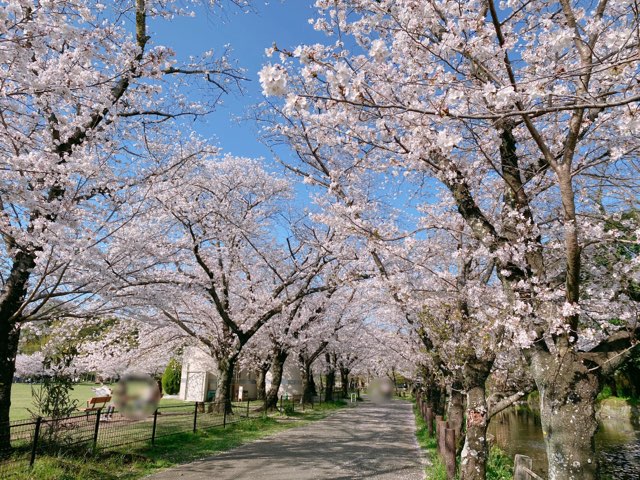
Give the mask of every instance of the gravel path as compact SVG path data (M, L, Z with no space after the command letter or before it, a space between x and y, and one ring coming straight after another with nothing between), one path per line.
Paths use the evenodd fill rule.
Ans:
M219 455L164 471L147 478L155 480L202 480L206 479L225 480L289 480L331 479L422 480L424 476L423 458L415 438L415 426L411 403L401 401L393 401L382 404L366 402L355 407L342 410L325 419L279 433Z

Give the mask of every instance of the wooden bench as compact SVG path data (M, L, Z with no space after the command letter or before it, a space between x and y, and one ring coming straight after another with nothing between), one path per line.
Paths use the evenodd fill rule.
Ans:
M87 400L85 408L79 410L88 413L92 411L96 411L101 409L107 406L107 405L111 400L112 396L104 396L100 397L93 397Z

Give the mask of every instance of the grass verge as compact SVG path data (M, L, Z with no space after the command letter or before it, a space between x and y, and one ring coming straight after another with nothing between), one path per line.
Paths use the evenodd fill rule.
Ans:
M98 478L102 480L134 480L163 469L186 463L232 449L239 446L278 432L324 418L334 411L347 406L346 402L339 401L327 404L316 405L314 409L308 409L303 412L297 412L290 417L272 416L247 420L232 424L225 429L218 428L192 433L184 433L158 438L154 446L146 445L130 445L118 450L102 451L82 457L74 456L39 456L32 470L12 478L20 480L94 480Z
M34 409L32 394L32 387L38 388L39 384L13 383L11 393L11 401L10 420L23 420L32 418L29 409ZM71 399L77 400L79 409L84 407L88 399L96 396L92 389L101 386L98 384L85 382L75 384L70 392ZM160 402L160 406L164 407L178 405L183 405L186 403L192 403L175 399L163 398ZM108 385L113 389L115 384Z
M419 411L417 405L414 400L413 408L416 424L416 435L418 443L423 450L425 450L429 463L426 469L426 480L447 480L446 467L437 450L436 438L429 438L426 424ZM513 463L509 456L503 451L494 445L490 451L489 458L487 463L486 480L511 480L513 477Z

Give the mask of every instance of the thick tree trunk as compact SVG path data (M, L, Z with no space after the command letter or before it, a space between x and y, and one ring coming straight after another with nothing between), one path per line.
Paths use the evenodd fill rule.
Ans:
M325 393L325 401L329 401L329 402L334 400L335 378L335 366L332 360L331 355L327 353L326 358L328 368L326 376Z
M484 385L474 386L468 389L467 394L466 426L465 441L461 457L461 480L484 480L486 475L486 465L488 457L488 445L486 439L488 423L489 422L487 405L485 395L485 386Z
M257 390L257 400L266 400L266 375L269 369L268 364L262 364L258 369L258 373L256 382Z
M455 431L456 444L461 445L461 435L464 418L464 400L462 390L462 382L455 380L451 387L451 393L448 404L446 417L449 424Z
M463 385L467 393L465 441L461 456L460 476L461 480L484 480L486 475L486 465L488 458L487 430L489 421L489 415L487 402L485 394L486 382L492 367L493 361L478 361L474 363L468 362L465 366L463 372Z
M281 385L283 374L284 364L288 356L288 352L283 350L279 350L274 353L271 370L272 372L272 380L270 388L266 396L266 409L272 409L277 407L278 397L278 393Z
M348 368L340 366L340 371L342 390L342 398L348 398L349 379L349 375L350 371Z
M317 390L315 380L315 376L314 378L313 372L310 367L309 378L309 392L311 396L309 398L310 401L313 402L313 397L317 396Z
M237 359L236 355L228 358L218 358L218 377L215 401L213 409L216 413L223 413L226 408L227 415L228 414L232 413L231 403L232 401L232 387Z
M444 385L440 386L439 391L440 396L439 401L440 407L441 405L442 414L446 415L447 397L447 392L446 388Z
M434 380L430 380L426 386L427 396L427 401L429 405L432 409L435 414L440 415L444 415L444 407L441 401L442 395L440 385Z
M11 271L5 284L0 299L0 452L6 452L11 449L9 424L10 420L11 393L13 378L15 371L15 364L20 334L21 318L14 318L18 313L26 296L27 286L31 272L35 266L35 255L19 251L14 260Z
M303 388L302 403L312 403L314 397L316 393L315 383L313 377L312 364L305 360L301 368L301 374L302 378Z
M598 478L598 463L595 450L594 436L598 427L595 412L595 400L599 391L600 381L594 370L589 372L589 367L582 362L578 354L569 348L561 357L538 350L531 358L532 372L540 394L540 413L548 460L548 472L549 480L593 480Z
M10 422L11 392L13 378L15 371L15 362L17 353L20 334L20 324L18 323L0 320L0 456L11 450L9 420Z

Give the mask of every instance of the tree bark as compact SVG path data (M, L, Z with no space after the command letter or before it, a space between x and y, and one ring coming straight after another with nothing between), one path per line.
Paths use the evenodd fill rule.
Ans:
M456 444L461 444L462 435L461 435L464 418L464 409L463 402L464 402L462 390L463 386L461 381L455 380L452 384L451 389L451 393L447 409L447 420L450 426L455 432Z
M302 378L303 388L302 403L312 403L314 397L316 393L315 383L313 377L312 367L312 363L308 361L303 361L301 368L301 374Z
M325 401L329 402L334 400L335 378L336 371L335 370L334 358L328 353L326 355L326 360L328 367L326 378L325 393Z
M461 456L460 476L461 480L484 480L486 475L486 465L488 458L487 430L489 421L489 414L485 391L485 385L490 373L493 361L478 361L476 362L467 362L463 370L463 385L467 393L465 441Z
M30 273L35 266L35 258L33 254L18 251L13 262L12 268L0 298L0 452L8 452L11 448L9 423L10 421L11 393L22 318L15 318L19 312L26 295Z
M278 349L274 354L271 368L272 374L272 380L270 388L266 396L266 409L272 409L277 407L278 397L278 393L281 385L283 374L284 364L289 354L287 350Z
M216 413L222 413L226 410L227 415L233 412L231 404L232 398L232 387L234 374L237 361L237 356L231 356L226 358L218 358L218 377L215 401L213 409Z
M11 393L13 378L15 371L15 362L17 353L20 334L20 323L16 322L9 322L4 319L0 319L0 340L0 359L0 457L4 453L9 452L11 448L10 437L10 427L9 427L11 403Z
M594 436L598 426L596 418L595 402L600 386L600 380L597 374L589 369L574 350L569 349L561 355L556 355L543 351L538 351L532 355L532 372L540 394L540 414L548 461L548 472L549 480L569 480L573 479L594 480L598 477L598 461L596 456Z
M310 396L308 397L308 401L312 403L313 403L313 399L317 394L317 390L315 380L313 373L313 371L310 365L309 370L309 392Z
M466 428L465 441L461 457L461 480L484 480L486 473L486 464L488 457L488 447L486 438L488 423L488 416L484 385L472 387L468 389L467 394Z
M340 371L342 391L342 398L348 398L349 378L350 369L346 367L342 366L340 366Z
M263 363L258 369L257 382L256 380L257 388L257 400L266 400L266 375L269 369L269 364Z
M432 409L435 415L444 415L444 407L441 402L441 397L442 397L440 385L438 383L434 378L428 381L426 386L427 398L427 402Z

